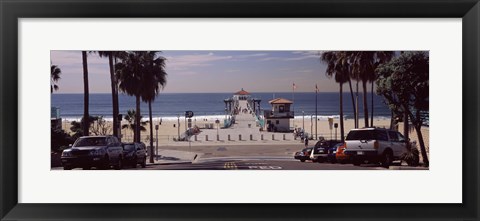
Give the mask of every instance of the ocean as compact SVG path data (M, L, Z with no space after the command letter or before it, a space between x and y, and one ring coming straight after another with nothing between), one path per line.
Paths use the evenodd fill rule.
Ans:
M195 116L209 118L218 118L225 115L225 104L222 100L232 97L233 93L161 93L152 104L152 112L154 118L170 119L168 118L176 119L177 115L184 116L185 111L193 111ZM295 118L302 118L304 112L306 119L315 113L315 93L302 93L296 92L293 99L292 92L288 93L252 93L251 96L262 100L260 104L262 109L270 109L271 105L267 102L275 98L285 98L290 100L294 100L293 108L295 112ZM59 94L53 93L51 96L51 106L59 108L61 117L70 120L79 120L83 115L83 94ZM335 92L322 92L318 94L318 114L320 118L334 117L338 119L339 113L339 94ZM95 116L101 116L110 121L112 117L112 105L111 94L90 94L89 109L90 115ZM390 111L384 102L382 97L374 94L374 117L385 118L390 118ZM120 114L126 114L128 110L135 109L135 97L123 94L119 94L119 106ZM350 92L343 94L344 114L346 118L353 118L353 112ZM141 113L144 119L148 118L148 103L141 102ZM360 117L363 117L363 107L362 94L359 92L359 109ZM368 105L369 113L371 113L371 94L368 92Z

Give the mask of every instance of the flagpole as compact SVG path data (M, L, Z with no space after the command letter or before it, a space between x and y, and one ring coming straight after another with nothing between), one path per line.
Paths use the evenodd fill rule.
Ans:
M294 97L295 91L295 87L296 87L294 82L293 81L292 94L292 107L293 117L295 117L295 113L294 109L295 105L294 107L295 102L294 99L296 98ZM295 128L295 118L293 118L293 125Z
M316 89L315 91L316 95L315 102L316 100L315 105L315 118L316 116L315 121L315 140L319 139L318 138L317 128L318 116L317 110L318 110L317 106L318 102L318 87L316 83Z

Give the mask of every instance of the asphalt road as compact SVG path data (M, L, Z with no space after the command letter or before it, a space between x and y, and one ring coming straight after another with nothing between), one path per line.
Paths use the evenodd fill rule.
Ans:
M270 158L266 157L262 158L234 157L227 157L223 158L219 157L220 158L212 158L202 159L193 163L179 163L165 164L149 165L145 168L137 167L135 168L127 167L123 170L386 170L386 168L381 167L377 164L366 164L359 166L355 166L351 164L343 164L335 163L337 164L325 163L315 163L308 161L303 163L297 160L274 157ZM403 166L398 163L396 163L389 168L391 170L424 170L428 168L416 167ZM61 167L56 167L51 170L61 170Z
M350 164L313 163L309 161L303 163L298 160L293 159L294 153L305 147L300 143L296 144L256 145L207 145L187 147L177 146L165 146L161 149L185 151L190 151L201 154L201 157L192 163L175 163L177 162L149 165L145 168L138 167L136 168L126 167L125 170L386 170L377 164L368 164L357 166ZM398 162L389 169L398 170L408 170L429 169L422 167L415 167L401 166ZM62 167L55 167L51 170L62 170Z

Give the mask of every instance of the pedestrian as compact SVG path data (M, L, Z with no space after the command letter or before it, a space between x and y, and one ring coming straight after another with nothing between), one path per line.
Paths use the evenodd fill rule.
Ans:
M305 147L308 147L308 138L305 138Z

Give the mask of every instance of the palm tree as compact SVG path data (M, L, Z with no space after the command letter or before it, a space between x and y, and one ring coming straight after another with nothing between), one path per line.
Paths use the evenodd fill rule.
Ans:
M151 104L159 93L161 89L165 87L167 81L166 78L167 74L165 70L165 64L166 58L157 56L157 51L149 51L143 53L143 65L144 69L142 89L142 93L141 97L143 101L148 103L149 109L150 133L150 137L153 138L152 104ZM149 139L150 143L151 153L153 153L153 143L153 139ZM153 163L153 154L150 154L150 162Z
M361 51L359 52L355 52L355 55L353 56L354 64L354 71L357 79L361 80L362 84L363 94L363 103L364 113L365 127L373 126L373 84L377 78L375 74L375 69L381 64L390 60L393 56L393 52L383 51ZM367 102L367 83L371 81L371 110L372 112L371 116L370 123L369 125L369 114Z
M367 100L367 82L374 78L374 71L373 64L375 52L371 51L360 51L355 53L353 58L354 66L354 72L357 80L362 81L363 97L364 120L365 127L369 127L369 120Z
M136 100L136 108L135 112L137 116L135 118L135 133L134 142L140 142L140 101L142 89L143 68L142 65L142 52L127 52L127 54L122 58L120 62L115 65L116 72L117 78L119 82L119 90L131 96L135 96Z
M358 119L357 115L358 115L357 111L357 107L353 90L352 85L352 76L353 78L352 72L353 74L352 67L352 62L353 52L348 52L342 51L344 52L335 52L336 54L337 62L346 70L344 70L348 75L347 79L348 79L349 86L351 98L353 110L354 119L354 127L358 129L358 123L357 119ZM358 90L357 92L358 95ZM357 88L358 89L358 85Z
M51 93L53 93L54 89L56 92L59 88L57 84L60 79L61 71L61 69L56 65L51 65Z
M82 51L83 74L84 86L84 111L83 118L88 120L89 116L89 92L88 73L87 53L87 51ZM89 134L89 128L90 124L85 121L82 121L83 125L82 125L84 136L88 136Z
M119 57L123 57L123 56L125 52L119 51L98 51L98 55L101 57L108 57L109 61L110 77L111 82L112 100L112 104L113 126L113 135L119 138L118 133L118 129L120 125L119 119L117 117L119 114L118 92L118 82L116 78L114 67L114 59L118 58Z
M329 77L334 77L336 82L339 83L340 117L340 128L341 142L344 142L344 125L343 102L343 84L349 81L350 77L349 76L347 63L343 63L341 57L340 59L341 53L339 52L335 52L329 51L331 52L324 52L321 56L321 60L327 64L326 75Z
M122 129L129 129L133 131L135 138L136 123L135 125L136 119L136 114L135 110L128 110L126 116L125 114L124 118L128 123L129 124L122 125ZM145 126L147 122L141 121L140 123L140 127L139 127L141 131L146 131L146 128L143 126ZM140 120L142 117L143 116L140 116Z

